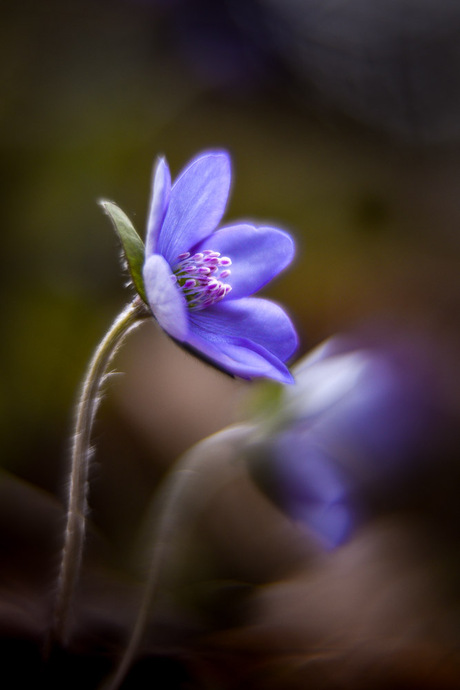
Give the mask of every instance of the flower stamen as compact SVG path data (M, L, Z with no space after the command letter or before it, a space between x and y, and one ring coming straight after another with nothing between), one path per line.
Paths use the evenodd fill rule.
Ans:
M187 301L189 309L196 310L201 310L223 299L232 289L231 285L223 281L230 276L231 272L228 268L232 263L231 259L215 251L207 249L193 255L186 251L178 255L178 262L173 268L173 273L177 284ZM219 277L215 274L219 273Z

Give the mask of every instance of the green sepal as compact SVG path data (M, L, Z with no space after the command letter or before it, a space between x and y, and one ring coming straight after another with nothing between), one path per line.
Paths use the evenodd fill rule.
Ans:
M130 275L136 290L144 302L148 305L142 273L142 269L145 261L145 246L127 215L115 203L105 200L100 200L99 203L112 221L115 230L121 242Z

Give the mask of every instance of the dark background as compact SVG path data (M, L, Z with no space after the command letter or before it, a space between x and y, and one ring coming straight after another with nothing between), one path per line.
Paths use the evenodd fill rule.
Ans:
M230 150L234 168L233 191L225 220L249 218L285 227L295 235L298 251L294 267L265 293L285 304L302 334L299 356L331 334L358 328L416 332L439 342L441 357L451 357L451 379L456 380L460 332L460 7L448 2L393 0L389 2L293 0L164 0L37 2L30 0L4 4L0 32L1 266L2 371L0 384L1 468L5 630L35 641L46 624L46 597L55 568L73 404L84 369L94 347L130 295L119 267L119 249L111 227L96 203L101 196L118 202L143 236L153 161L159 153L166 155L174 175L199 150L218 147ZM91 517L108 568L133 578L128 557L154 488L167 466L193 443L246 414L249 385L233 381L191 359L149 323L132 336L116 364L125 375L111 379L96 429L97 452L92 476Z

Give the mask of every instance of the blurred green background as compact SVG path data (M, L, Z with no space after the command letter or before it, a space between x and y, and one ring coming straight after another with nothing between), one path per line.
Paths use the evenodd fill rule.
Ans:
M366 3L239 1L83 0L79 1L5 2L0 31L2 98L0 114L2 240L1 303L2 316L0 414L3 471L62 500L73 404L87 362L96 344L129 297L119 265L119 248L110 224L96 203L101 196L118 202L143 236L154 158L164 153L174 175L198 150L221 147L231 151L235 181L225 221L248 218L285 227L295 235L298 251L294 267L265 293L285 304L302 334L299 356L324 338L343 330L385 326L427 332L454 353L460 344L460 59L458 43L460 12L453 3L393 2L366 7ZM111 379L96 429L97 454L91 494L92 518L116 550L129 541L163 469L193 443L242 416L247 385L226 378L191 359L149 323L132 336L116 363L124 375Z
M284 302L300 327L302 352L336 331L381 318L458 333L460 225L459 182L460 162L457 132L444 123L455 119L456 99L446 100L458 62L439 66L440 77L450 81L439 96L439 81L423 82L425 64L436 66L447 39L445 30L436 44L432 18L453 19L425 3L414 9L423 61L409 63L406 90L399 82L404 54L391 54L395 34L413 34L413 22L388 8L376 36L388 40L377 57L365 53L371 42L358 22L354 35L331 34L337 45L344 47L335 79L324 69L324 82L316 83L328 56L327 43L306 70L294 48L308 44L310 34L290 35L289 8L273 3L137 2L8 2L1 21L2 81L1 131L3 268L1 278L3 374L0 403L4 468L53 491L59 490L74 397L90 353L128 296L119 269L117 245L110 226L95 202L100 196L115 200L131 217L143 236L152 164L157 154L166 154L174 174L200 149L224 146L234 157L234 187L226 219L250 218L276 223L293 231L299 248L295 267L269 290L272 297ZM223 402L217 420L198 420L196 433L175 428L170 456L232 419L232 405ZM142 402L152 425L166 392L151 376ZM342 79L361 108L357 113L335 96L335 83ZM145 334L145 368L155 367L157 340ZM350 52L360 46L361 73L351 73L345 54L348 39ZM392 118L368 90L363 69L375 70L373 85ZM272 29L280 23L279 10L290 42L288 50ZM215 374L192 362L193 371L219 388ZM224 392L213 391L216 400L233 396L238 386L224 382ZM192 386L187 361L181 374L184 397ZM427 59L422 19L428 23L432 60ZM162 342L166 357L179 357L172 344ZM422 99L412 86L423 81ZM406 109L390 101L396 92ZM359 3L350 4L349 14L359 13ZM422 107L434 100L428 118ZM127 379L134 375L126 361ZM331 40L329 54L337 47Z
M324 44L306 67L297 48L319 40L312 30L322 17L312 2L296 10L314 25L309 34L297 20L297 34L292 25L293 4L186 2L51 2L6 3L1 27L2 81L1 131L3 264L1 279L3 373L0 403L4 468L55 490L75 391L91 351L128 296L119 270L117 245L111 229L96 203L99 196L115 200L130 216L143 235L152 164L159 152L167 156L174 174L201 148L225 147L234 160L234 186L226 220L248 217L281 225L293 231L299 248L295 267L269 290L272 296L285 303L302 331L301 353L327 336L370 319L400 319L438 329L458 329L460 227L458 130L448 126L457 114L455 44L447 52L459 13L446 13L444 5L419 4L408 17L397 10L409 3L391 3L381 15L377 35L369 37L358 21L351 36L344 21L343 34L316 30ZM341 101L334 88L339 81L356 101L356 110ZM149 405L153 418L161 393L150 380ZM334 80L328 60L337 46L342 50ZM413 41L411 50L396 52L394 37ZM349 3L348 20L365 15L358 3ZM346 45L361 69L356 77L347 61ZM154 364L157 344L148 334L146 346ZM279 20L291 44L278 40ZM366 68L379 98L368 92Z
M118 249L111 227L95 202L101 197L113 199L128 213L143 236L153 160L159 153L166 155L174 174L201 148L223 147L232 152L235 182L226 219L252 218L291 229L299 247L294 268L269 289L270 296L285 303L303 336L299 355L332 333L376 320L426 328L458 344L460 289L458 262L460 251L460 163L457 119L458 50L453 40L460 13L422 2L406 16L397 10L408 3L393 3L376 17L350 2L348 21L361 17L352 31L336 7L338 27L326 30L334 18L308 2L293 25L294 4L183 2L51 2L7 3L1 27L2 77L1 136L2 193L2 360L1 411L3 468L52 492L61 492L73 401L90 353L128 297L118 263ZM242 387L193 362L146 325L129 348L143 350L142 370L135 380L136 356L124 361L132 415L124 411L126 391L108 399L112 421L107 436L123 435L127 443L143 444L144 453L169 459L203 436L233 419ZM213 397L213 416L187 404L199 386L201 398ZM155 438L169 414L179 409L169 440ZM320 38L324 45L303 61L302 49L317 45ZM169 369L169 382L157 380L155 371ZM177 376L167 357L184 365ZM411 51L399 49L402 40L412 41ZM350 95L345 103L337 85ZM336 65L329 63L340 47ZM184 400L175 400L178 386Z

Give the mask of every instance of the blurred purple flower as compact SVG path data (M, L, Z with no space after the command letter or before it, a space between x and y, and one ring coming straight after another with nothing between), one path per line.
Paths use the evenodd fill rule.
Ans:
M198 156L190 162L172 186L169 169L165 159L159 159L155 170L147 230L145 260L143 274L148 302L158 323L171 337L196 354L229 374L243 378L266 377L287 383L292 382L292 377L284 363L297 348L297 335L292 323L281 307L268 300L248 297L271 280L293 260L294 246L291 236L279 229L270 227L257 227L244 223L216 229L224 213L231 184L230 158L225 152L210 152Z
M404 352L396 347L354 348L339 338L333 338L317 349L295 369L296 387L285 392L281 414L284 420L282 428L272 435L252 465L258 483L275 502L293 518L304 523L329 547L337 546L345 541L373 504L386 493L396 492L397 485L410 470L412 461L419 460L426 448L434 423L429 398L430 390L426 367L410 352Z

